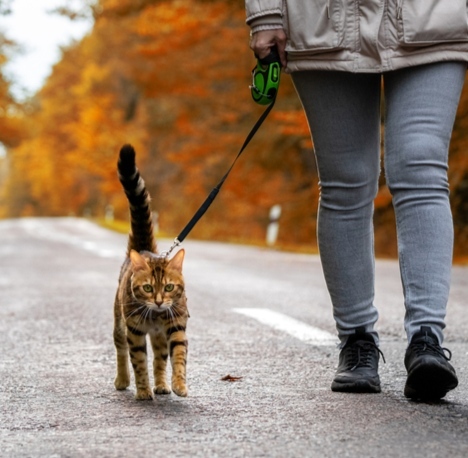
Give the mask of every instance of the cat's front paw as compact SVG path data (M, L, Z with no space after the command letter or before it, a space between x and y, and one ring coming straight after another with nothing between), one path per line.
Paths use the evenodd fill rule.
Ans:
M145 389L138 389L136 393L135 398L137 400L152 400L153 398L152 390L149 388Z
M156 385L153 389L154 394L160 395L164 395L172 393L171 392L171 390L169 386L165 383L164 384L160 384Z
M123 376L117 376L114 381L114 385L117 390L124 390L130 385L130 381L129 377Z
M172 389L175 394L181 397L186 397L188 394L188 390L185 384L180 382L178 383L173 383L172 385Z

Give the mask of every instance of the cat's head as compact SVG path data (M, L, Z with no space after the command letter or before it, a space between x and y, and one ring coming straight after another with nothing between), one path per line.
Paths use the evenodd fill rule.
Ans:
M182 266L185 253L182 248L169 260L163 257L147 252L138 253L135 249L130 251L130 259L132 272L131 281L131 288L133 297L140 303L144 303L150 310L157 312L163 312L181 305L181 299L184 298L184 282L182 272Z

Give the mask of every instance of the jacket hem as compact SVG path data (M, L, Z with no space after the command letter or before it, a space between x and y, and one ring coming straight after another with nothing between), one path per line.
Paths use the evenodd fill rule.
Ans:
M460 61L468 63L468 52L464 51L441 51L435 52L432 50L425 53L415 53L396 56L390 56L386 61L379 64L368 66L363 65L358 56L349 55L345 57L341 55L334 58L327 56L299 56L295 56L290 52L288 63L285 69L285 73L291 73L299 71L316 70L341 71L355 73L383 73L400 69L439 62Z

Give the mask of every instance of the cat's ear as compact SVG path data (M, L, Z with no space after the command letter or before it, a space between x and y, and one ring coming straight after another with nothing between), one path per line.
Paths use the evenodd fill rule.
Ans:
M134 272L145 270L146 270L150 269L146 261L137 251L131 249L130 254L130 258L133 268Z
M168 266L179 272L182 272L182 267L185 254L185 250L181 248L176 254L169 262Z

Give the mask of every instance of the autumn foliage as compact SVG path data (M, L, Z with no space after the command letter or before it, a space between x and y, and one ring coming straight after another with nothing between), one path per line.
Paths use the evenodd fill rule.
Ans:
M127 204L116 176L117 154L122 144L131 142L137 151L137 161L153 198L154 209L159 213L161 230L170 237L175 237L228 168L262 109L250 99L249 87L254 58L248 46L249 37L242 2L235 0L100 0L87 11L94 15L94 27L87 37L62 52L63 56L40 92L23 106L20 133L16 115L1 118L5 111L0 111L0 139L8 148L8 173L4 179L0 212L5 216L44 215L90 215L101 218L107 206L113 206L116 218L127 219ZM190 236L197 238L263 243L270 207L280 203L282 210L279 244L289 246L314 246L318 180L306 122L289 77L284 74L277 105L236 166L213 205ZM455 130L451 156L451 182L459 255L468 255L468 163L467 158L468 96L465 92ZM377 253L395 255L395 240L390 197L384 183L376 201ZM0 78L0 97L3 107L8 105L7 91ZM62 13L72 17L78 13L62 9Z
M22 126L22 121L20 113L20 109L10 94L10 85L3 75L4 66L7 62L8 49L15 45L0 34L0 142L6 147L13 147L17 145L21 138Z

